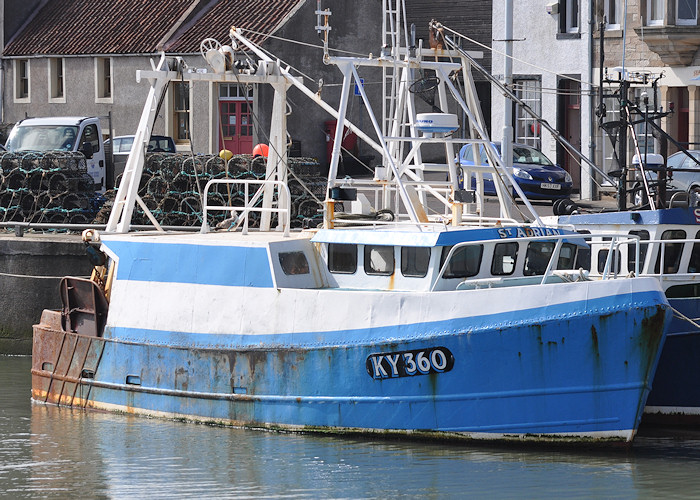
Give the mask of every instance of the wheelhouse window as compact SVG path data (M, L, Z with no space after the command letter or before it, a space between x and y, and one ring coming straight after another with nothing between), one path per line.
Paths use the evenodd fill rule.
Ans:
M280 265L285 275L300 275L309 274L309 265L305 255L302 251L297 251L293 252L279 252L279 259Z
M494 250L494 254L491 266L491 273L494 275L510 275L514 272L517 259L519 244L516 242L506 242L502 243L496 243Z
M348 244L330 243L328 246L328 265L329 271L333 273L354 274L357 269L357 246L352 244Z
M477 275L480 269L483 250L483 245L467 245L459 248L454 252L447 265L442 277L446 279L465 278ZM440 266L442 268L445 264L447 257L453 247L444 247L442 251Z
M666 0L646 0L647 25L652 26L659 26L664 24L664 9Z
M14 72L15 76L14 95L15 101L28 101L30 97L30 63L28 59L16 59L14 62Z
M394 273L394 246L384 246L366 245L364 248L364 269L366 274L371 275L390 275Z
M678 272L684 243L665 243L659 247L654 273L673 274ZM661 240L686 239L686 233L682 230L667 230L662 233ZM663 253L663 267L661 264L662 258Z
M525 260L525 265L523 275L528 276L543 275L547 269L557 243L546 241L533 241L528 244ZM569 243L563 243L559 251L559 255L555 269L573 269L577 256L577 248L575 244Z
M189 82L173 82L172 91L173 89L173 136L176 142L185 143L190 141L189 125L190 117L190 86Z
M106 57L97 57L95 60L95 84L96 102L101 103L112 103L113 92L112 69L112 58Z
M578 269L591 270L591 250L590 246L578 248L576 255L575 268ZM579 230L578 233L583 234L590 234L590 231L584 230Z
M694 243L693 246L688 267L688 273L696 273L700 272L700 243ZM700 240L700 232L699 230L695 237L696 240Z
M676 21L677 25L697 25L697 0L677 0L677 10Z
M543 275L545 273L555 247L555 242L549 242L533 241L528 244L525 258L524 275L527 276Z
M574 244L568 243L564 243L561 247L557 264L557 269L570 269L574 268L575 260L576 260L577 246Z
M401 247L401 271L403 276L410 277L425 277L428 271L431 253L431 249L428 247Z
M48 63L49 95L49 102L65 102L64 70L64 58L49 58Z
M628 234L640 237L640 272L644 264L648 248L648 244L642 243L644 241L648 241L650 237L648 231L644 230L632 230ZM636 246L633 242L628 245L628 250L627 269L631 272L635 270L636 250Z
M597 272L603 274L610 252L609 247L609 243L612 239L608 237L604 237L601 242L603 242L597 255ZM621 253L619 249L615 248L611 259L609 271L615 274L619 274L621 271Z

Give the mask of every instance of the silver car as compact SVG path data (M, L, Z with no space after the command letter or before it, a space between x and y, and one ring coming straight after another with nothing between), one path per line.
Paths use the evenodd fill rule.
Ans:
M667 162L667 167L672 170L671 179L667 188L669 192L676 192L681 191L689 193L694 192L700 195L700 165L691 159L684 152L680 151L668 157ZM687 152L700 162L700 150L692 150ZM688 171L676 171L676 169L687 170Z

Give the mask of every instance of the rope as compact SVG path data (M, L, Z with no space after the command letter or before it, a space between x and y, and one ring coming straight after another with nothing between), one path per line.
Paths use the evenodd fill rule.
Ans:
M573 78L567 75L557 73L546 68L538 66L527 61L511 56L510 55L511 60L516 61L544 72L557 76L565 77L566 79L578 82L590 86L597 89L599 86L593 83L578 79ZM508 57L505 53L497 50L458 32L444 25L441 25L442 28L486 50L504 57Z
M689 323L699 330L700 330L700 324L696 321L700 320L700 318L697 318L693 319L689 318L675 308L671 307L672 311L674 312L674 316Z
M10 277L15 278L20 278L43 279L61 279L66 276L46 276L28 275L5 273L0 272L0 276ZM81 278L87 279L91 276L79 276Z

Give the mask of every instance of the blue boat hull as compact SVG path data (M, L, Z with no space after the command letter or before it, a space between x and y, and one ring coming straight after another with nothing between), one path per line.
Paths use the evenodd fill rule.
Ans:
M700 379L700 331L685 320L674 316L660 358L653 384L653 388L648 399L643 421L650 423L679 424L697 424L700 420L700 385L694 382ZM696 298L669 299L671 306L689 318L700 318L700 301Z
M490 328L473 328L468 317L459 333L415 335L409 339L318 346L226 348L221 346L195 347L179 346L176 333L164 343L130 342L114 338L90 337L59 331L55 318L34 327L33 399L52 403L243 426L307 431L404 433L483 439L549 440L562 441L631 440L637 428L654 373L670 312L661 297L657 305L613 310L604 315L591 315L588 321L561 315L541 323L539 313Z

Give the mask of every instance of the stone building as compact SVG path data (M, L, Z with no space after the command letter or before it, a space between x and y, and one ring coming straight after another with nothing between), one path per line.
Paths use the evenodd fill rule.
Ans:
M163 50L168 57L181 57L191 72L207 66L200 52L202 40L213 38L223 44L230 44L229 29L234 26L247 30L247 36L299 71L310 88L317 89L322 79L324 96L330 102L336 102L340 73L324 65L316 30L315 0L263 0L253 3L243 0L77 0L24 2L5 0L5 26L12 30L6 33L2 60L1 121L9 125L27 116L110 116L114 135L134 134L148 90L148 84L136 82L136 70L149 68ZM264 141L271 107L271 89L222 84L172 82L162 103L153 133L173 136L179 150L212 153L225 147L237 153L250 153L255 143ZM375 0L359 0L355 2L330 2L333 11L331 45L335 49L367 54L380 47L381 4ZM300 93L290 92L289 134L304 155L324 158L327 149L325 125L329 115L304 101ZM241 52L237 57L257 59Z
M136 0L67 0L60 2L41 0L4 0L4 41L0 90L0 119L7 127L26 116L110 116L113 136L134 134L149 86L135 81L136 70L150 68L161 52L182 58L191 70L207 65L200 54L200 42L211 37L224 44L230 43L228 33L231 26L247 29L250 38L297 70L309 88L320 91L325 101L336 105L341 73L322 63L321 42L315 29L317 2L312 0ZM236 153L250 152L254 144L265 141L272 96L271 89L233 85L198 83L191 86L173 81L162 104L153 132L174 137L179 150L212 153L225 147ZM375 0L325 0L321 5L332 10L330 44L336 55L378 53L381 46L382 2ZM318 158L322 165L327 163L332 117L311 104L294 88L289 95L291 106L288 127L295 153ZM458 28L476 32L481 44L490 42L490 2L474 2L478 16L466 15L460 5L441 2L444 8L436 9L433 2L410 0L406 3L409 20L417 25L418 36L427 38L427 24L437 11L456 23ZM366 69L366 88L372 99L381 99L380 75ZM357 96L352 96L350 119L367 127L370 123ZM490 95L482 80L481 89L488 112ZM362 144L357 142L356 153L363 154Z
M595 19L600 22L613 4L616 14L612 22L607 20L604 38L604 67L608 68L608 76L612 76L614 68L624 69L628 78L633 81L631 96L636 99L645 91L651 102L655 99L659 108L666 110L673 108L673 113L662 120L662 128L684 146L694 150L700 147L700 89L695 78L700 75L700 27L698 23L698 1L652 0L625 1L621 0L599 0ZM649 82L658 79L658 92L653 96ZM649 137L649 148L658 153L658 142ZM669 144L669 154L678 149L675 145ZM599 64L600 49L596 54L596 65ZM596 40L599 48L600 33L596 32Z

